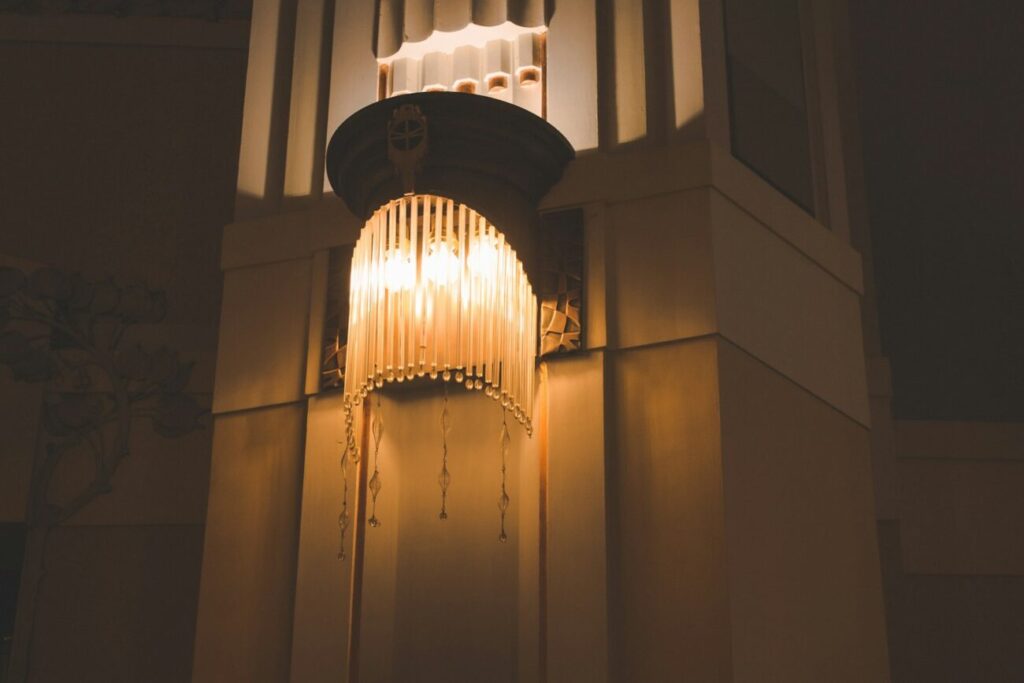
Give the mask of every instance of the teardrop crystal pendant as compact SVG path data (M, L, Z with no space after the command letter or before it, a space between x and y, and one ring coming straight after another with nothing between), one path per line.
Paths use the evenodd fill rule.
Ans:
M448 459L447 436L450 429L450 418L448 408L448 398L447 383L444 389L441 420L442 426L442 468L438 476L438 482L441 489L442 498L439 519L443 521L448 518L447 509L447 494L451 479L450 473L448 469Z
M382 485L379 472L374 472L368 484L371 493L373 510L367 523L372 527L378 527L381 523L375 513L375 508L376 500Z
M374 471L368 484L371 495L371 515L367 523L372 527L380 527L380 521L375 514L377 498L382 486L379 468L379 456L381 443L383 435L383 424L380 392L378 392L371 428L374 441Z
M338 521L339 533L339 543L338 560L345 560L345 539L346 533L349 523L348 498L348 488L347 463L350 453L346 450L342 452L339 463L342 476L343 486L343 493Z
M508 538L505 528L505 522L506 514L510 505L510 498L507 491L507 462L510 445L510 436L505 417L506 410L502 408L502 424L499 439L499 443L501 458L501 493L499 499L498 505L501 515L501 527L499 537L499 541L503 543L507 542Z

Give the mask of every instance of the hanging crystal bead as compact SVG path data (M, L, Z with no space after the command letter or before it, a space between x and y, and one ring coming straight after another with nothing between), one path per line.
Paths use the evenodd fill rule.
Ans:
M450 417L448 409L448 398L447 383L444 387L443 404L441 420L442 426L442 468L438 476L438 482L441 489L442 498L439 519L443 521L448 518L447 511L447 493L451 479L450 473L447 466L448 462L447 436L450 429Z
M503 543L509 539L505 529L505 522L506 514L510 505L510 498L507 491L507 463L511 440L506 420L506 412L503 408L502 413L502 424L499 439L499 444L501 456L501 494L499 498L498 505L501 515L501 528L499 536L499 541Z
M380 447L383 435L383 426L381 402L381 395L378 391L376 406L373 415L373 421L371 427L374 444L374 471L368 484L371 495L371 515L368 522L371 527L380 527L380 521L375 512L377 498L381 488L382 484L379 468L379 457Z
M345 560L345 537L349 523L348 500L348 488L347 465L349 458L349 451L347 449L343 450L339 459L339 466L342 474L343 490L340 513L338 518L339 536L339 543L338 560Z

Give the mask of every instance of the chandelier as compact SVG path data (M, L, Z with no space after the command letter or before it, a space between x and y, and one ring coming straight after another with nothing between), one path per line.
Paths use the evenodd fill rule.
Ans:
M501 516L500 541L506 541L505 520L510 501L505 479L510 445L509 421L516 420L531 436L539 307L527 273L533 257L537 201L557 181L573 150L556 130L531 112L491 98L455 93L419 93L377 102L350 116L333 135L326 157L331 186L355 214L368 217L354 247L351 267L343 397L346 442L340 459L344 491L338 520L342 559L349 522L348 467L365 462L368 526L380 526L375 504L383 485L378 461L384 432L380 396L387 386L436 383L444 391L441 414L440 520L447 520L449 412L449 390L478 391L500 406L501 489L497 501ZM373 461L363 461L355 433L355 407L373 400L364 412L369 423L364 434Z
M427 377L462 384L469 390L478 390L497 401L532 433L531 399L533 395L537 302L519 259L500 231L478 212L451 199L433 195L407 195L389 202L375 212L363 229L353 253L345 379L345 403L355 406L372 391L388 383Z
M352 259L344 390L346 454L341 457L343 472L349 459L360 458L354 431L353 409L377 389L377 399L371 426L374 445L374 470L368 485L374 507L368 524L379 526L374 506L382 485L378 459L383 430L379 397L385 384L428 379L444 382L442 418L442 468L438 478L442 497L440 519L447 519L446 499L451 476L447 469L448 385L454 383L471 391L480 391L502 405L502 424L499 438L502 460L502 485L498 504L501 514L500 541L507 540L504 522L510 501L506 486L506 466L510 437L504 414L511 413L531 436L537 330L537 299L516 253L496 227L477 211L450 198L427 194L410 194L385 203L367 221L355 246ZM348 525L347 480L339 524L343 557L344 535Z

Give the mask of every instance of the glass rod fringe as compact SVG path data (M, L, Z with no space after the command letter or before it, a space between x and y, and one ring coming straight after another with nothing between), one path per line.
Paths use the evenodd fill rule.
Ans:
M349 319L345 374L346 406L358 405L370 392L388 382L400 382L426 376L462 383L467 389L480 390L498 402L532 433L532 404L537 326L537 301L521 263L501 232L478 212L449 198L432 195L410 195L386 203L367 222L354 249L351 274Z

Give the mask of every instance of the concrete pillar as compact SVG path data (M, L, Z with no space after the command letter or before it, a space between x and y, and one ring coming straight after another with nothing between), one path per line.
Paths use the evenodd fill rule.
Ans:
M585 207L587 348L577 356L547 360L538 400L547 421L534 438L516 445L514 545L491 547L496 418L483 398L459 396L460 433L451 444L464 457L453 499L469 514L440 534L434 512L439 396L386 396L384 526L369 533L360 583L337 560L339 401L318 391L315 375L327 247L355 241L360 225L336 200L326 199L229 226L225 235L226 286L215 399L217 422L196 654L196 680L367 680L408 680L410 661L425 678L518 680L883 681L888 678L871 483L868 398L861 331L862 263L841 232L832 232L731 156L721 1L619 2L567 0L556 4L549 35L549 117L581 152L542 208ZM286 61L304 76L291 75L288 162L281 182L305 192L306 164L316 162L314 110L324 115L328 132L376 96L376 66L372 51L373 1L361 0L335 6L328 93L312 88L325 109L307 109L310 65L325 64L299 50ZM828 181L842 183L838 121L826 126ZM331 18L326 5L298 11L303 34L317 36L315 17ZM243 137L243 157L264 151L264 137ZM267 117L277 101L256 89L252 100ZM841 192L829 191L831 211L846 210ZM290 31L281 9L269 10L280 31ZM673 68L650 67L662 52ZM266 19L254 12L254 37ZM616 47L602 56L602 40Z
M295 259L229 269L226 273L214 397L214 436L194 660L193 681L246 680L276 682L288 679L299 524L306 411L303 389L305 364L310 272L310 259Z
M604 399L607 471L609 632L611 680L671 680L680 676L703 680L887 680L885 632L873 511L867 391L860 325L861 274L858 254L713 143L703 143L581 160L546 202L552 208L604 199L607 343ZM553 480L548 496L572 495Z
M239 168L236 223L226 227L222 256L225 277L214 398L214 441L193 670L194 681L240 680L278 682L288 679L292 666L292 638L307 425L306 381L312 281L319 270L311 242L320 234L311 228L307 207L320 196L327 103L327 78L334 3L329 0L256 0L253 10Z
M241 219L266 215L279 209L283 188L288 126L288 115L296 0L258 0L253 3L239 161L235 219Z

